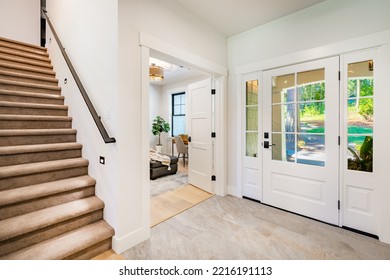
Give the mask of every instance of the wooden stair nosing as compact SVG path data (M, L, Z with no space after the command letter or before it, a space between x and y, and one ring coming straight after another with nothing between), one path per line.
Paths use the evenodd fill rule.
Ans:
M72 121L72 117L68 116L50 116L30 115L6 115L2 114L1 116L0 114L0 121L40 121L59 122L70 122Z
M8 63L18 63L24 65L30 65L44 68L48 70L52 70L53 68L53 66L49 63L43 63L26 59L13 57L12 56L4 55L0 53L0 60L3 60L3 62Z
M34 153L51 152L55 151L78 150L82 149L82 144L75 142L71 142L69 143L58 143L44 144L28 145L12 146L0 147L0 156L9 155L27 154Z
M61 91L61 87L57 86L53 86L44 84L37 84L33 83L16 81L7 79L4 79L0 78L0 87L1 85L14 86L23 87L32 88L49 90L56 91Z
M7 79L7 77L11 77L27 79L45 82L50 82L54 84L58 84L58 79L57 79L53 77L48 77L30 74L14 72L10 71L2 70L0 68L0 78L2 79ZM2 76L6 76L2 78L1 78Z
M3 228L0 232L0 241L4 241L19 236L59 223L105 208L102 200L95 196L86 198L77 200L43 209L4 220L0 220L0 228Z
M88 175L83 175L85 176L80 176L51 182L47 182L39 184L31 185L14 189L2 191L0 193L0 207L4 207L10 205L26 201L38 199L60 193L67 192L92 186L96 185L96 180Z
M71 129L18 129L0 130L0 137L11 136L24 136L29 137L27 136L47 135L63 135L72 134L76 135L78 130L74 129L70 128Z
M10 51L18 52L22 53L29 54L44 58L48 58L49 56L47 50L38 50L29 48L25 48L17 45L4 42L3 43L0 39L0 47L6 49Z
M0 167L0 178L6 179L7 178L39 173L55 171L67 169L83 167L87 167L90 162L86 159L82 158L76 158L72 159L67 159L59 160L44 162L31 163L16 165Z
M35 245L23 249L2 257L1 259L8 260L24 260L28 259L55 260L64 259L75 254L80 251L86 250L92 246L110 238L114 235L114 231L112 227L107 224L104 220L99 221L56 237ZM70 247L69 244L75 245Z
M40 46L28 43L15 40L3 37L0 37L0 42L2 42L2 41L12 45L18 46L22 46L38 50L45 52L47 52L47 48Z
M33 66L21 65L0 61L0 67L9 68L16 70L21 70L29 72L38 73L53 76L53 77L55 76L55 72L51 69L46 69L38 68Z
M5 107L24 108L42 109L57 110L68 110L68 106L66 105L47 104L39 103L25 103L19 102L1 101L0 99L0 107Z
M9 55L23 58L32 59L39 61L51 63L51 59L47 56L43 56L43 57L39 55L21 51L15 49L7 48L3 46L0 45L0 53L2 53L6 55Z

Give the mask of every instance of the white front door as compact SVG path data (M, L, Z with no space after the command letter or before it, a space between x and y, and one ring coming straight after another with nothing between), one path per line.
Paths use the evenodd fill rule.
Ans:
M189 143L189 150L188 179L190 184L200 188L208 192L213 193L211 175L212 177L212 163L213 159L212 140L211 136L212 130L212 104L211 83L211 79L201 81L188 85L188 130L191 141Z
M263 202L270 205L333 224L338 224L339 176L338 156L339 148L338 140L339 130L339 81L338 77L339 65L339 57L325 59L266 71L263 75L263 133L262 137L263 153Z

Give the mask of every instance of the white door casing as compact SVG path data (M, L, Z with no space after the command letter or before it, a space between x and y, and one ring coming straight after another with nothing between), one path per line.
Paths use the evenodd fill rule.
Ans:
M339 224L338 203L339 196L338 177L339 168L338 164L339 160L338 156L339 150L338 141L339 125L339 106L338 102L339 82L338 77L339 61L338 57L324 59L276 69L263 72L263 133L269 132L269 139L263 139L263 145L267 141L271 144L269 149L263 147L263 202L270 205L333 224ZM296 118L294 132L289 134L285 133L273 134L272 130L273 113L272 106L280 106L277 108L293 108L297 112L299 107L296 98L297 73L303 73L317 69L324 71L325 93L325 118L324 125L325 129L324 142L324 149L321 160L322 166L308 164L298 163L297 158L304 157L306 153L310 154L310 150L301 149L297 150L299 137L305 136L309 140L311 135L305 135L297 132L298 117ZM273 83L273 77L283 77L290 74L295 75L294 88L294 102L284 105L273 105L272 95ZM285 155L289 152L285 141L287 137L294 138L295 153L291 157L297 162L289 162ZM280 149L283 158L273 158L272 149ZM283 79L281 84L288 82ZM279 147L271 145L280 145Z
M188 106L187 110L188 114L188 132L191 139L189 143L189 160L188 169L189 183L208 192L213 193L212 183L211 179L212 173L212 166L213 156L211 132L212 128L212 111L211 78L188 85Z

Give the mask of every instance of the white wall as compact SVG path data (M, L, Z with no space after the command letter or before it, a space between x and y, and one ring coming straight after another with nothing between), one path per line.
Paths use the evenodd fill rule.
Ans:
M285 58L289 55L309 49L311 57L322 56L315 48L390 29L390 22L387 17L390 9L390 1L386 0L329 0L306 9L232 37L228 39L228 56L229 66L228 119L229 126L228 135L229 154L228 163L228 182L230 194L239 194L241 186L239 165L241 154L240 133L241 103L240 94L237 90L237 78L234 74L239 67L246 66L254 71L263 69L256 68L257 64L279 57Z
M117 41L117 2L108 0L97 1L93 0L47 0L47 8L48 14L90 98L107 129L109 134L118 140L117 111L117 58L118 54ZM77 141L83 144L83 156L89 160L89 174L97 180L96 193L105 203L104 217L117 233L119 226L119 207L118 202L120 194L117 189L117 163L118 153L117 144L105 144L67 67L49 27L47 27L46 41L50 56L65 99L65 103L69 106L69 115L73 117L73 127L77 129ZM104 156L106 161L105 166L99 163L99 156ZM131 129L131 122L127 122L124 126ZM64 84L65 77L69 83Z
M36 45L40 45L40 0L0 0L0 37L3 37Z
M163 1L147 0L118 0L118 7L119 18L118 23L118 87L118 124L119 130L118 135L118 184L116 188L120 194L119 204L120 208L119 218L120 226L116 232L113 247L118 253L148 238L150 234L149 221L149 189L141 186L148 184L148 170L142 166L148 166L147 150L149 146L142 142L142 138L149 139L149 131L142 132L143 118L148 119L148 115L144 116L142 109L148 101L142 98L143 83L147 78L148 68L141 61L148 61L149 56L148 49L140 47L139 42L140 32L146 33L172 45L223 66L227 65L226 38L195 19L189 14L173 12L163 4ZM131 128L125 129L130 122Z

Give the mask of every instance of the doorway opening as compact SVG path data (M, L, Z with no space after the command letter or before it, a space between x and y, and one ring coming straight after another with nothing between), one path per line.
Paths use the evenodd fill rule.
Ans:
M150 197L151 227L156 225L182 212L212 196L213 191L209 188L206 193L203 183L199 185L193 182L193 170L198 171L197 166L204 167L198 158L199 152L192 152L192 148L197 147L199 134L203 133L210 136L212 124L211 112L216 110L211 108L211 78L209 73L187 66L175 58L164 55L154 50L150 50L149 65L161 67L164 72L164 78L158 81L150 80L149 87L149 128L149 143L150 161L148 165L150 169ZM210 87L206 100L202 100L202 108L210 106L210 115L206 122L210 122L209 127L203 125L201 130L191 122L193 114L194 103L200 98L202 92L196 92L197 96L193 97L194 92L193 87L204 81L208 82ZM160 120L166 129L156 133L152 133L154 126ZM205 160L211 165L206 167L207 174L212 173L211 158ZM206 152L210 155L211 144ZM211 183L211 174L208 179ZM198 175L199 171L194 173Z

